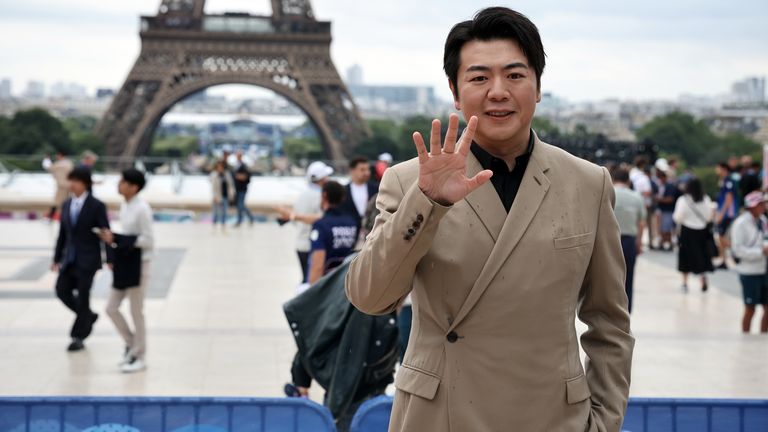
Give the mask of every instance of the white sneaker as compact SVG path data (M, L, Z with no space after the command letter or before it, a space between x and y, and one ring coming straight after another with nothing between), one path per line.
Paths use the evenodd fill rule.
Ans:
M136 357L131 357L130 361L125 363L121 367L121 371L124 373L130 373L142 371L146 369L146 364L143 360L135 358Z
M117 366L121 366L131 361L132 357L130 354L130 347L126 346L124 350L123 356Z

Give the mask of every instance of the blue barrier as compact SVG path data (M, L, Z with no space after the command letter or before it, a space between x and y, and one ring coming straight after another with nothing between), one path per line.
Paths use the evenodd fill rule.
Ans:
M0 432L77 432L81 431L96 432L336 432L335 425L329 411L323 406L301 398L264 399L260 398L180 398L54 397L21 397L17 398L0 398Z
M623 432L768 432L768 400L706 399L668 399L630 398L623 428ZM365 402L358 410L351 424L350 432L386 432L388 427L393 398L386 396L381 396Z

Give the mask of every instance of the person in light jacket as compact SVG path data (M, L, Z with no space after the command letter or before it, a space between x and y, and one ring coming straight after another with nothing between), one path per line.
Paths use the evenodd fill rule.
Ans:
M234 199L235 191L235 187L233 178L231 173L227 168L223 159L216 162L215 169L211 172L210 177L212 187L213 205L213 226L215 231L217 222L221 224L222 233L225 231L229 203Z
M733 254L736 258L737 263L736 267L742 287L745 307L742 323L742 330L745 334L750 332L751 322L758 304L763 306L763 315L760 324L761 333L768 333L768 289L766 289L766 271L768 248L765 238L768 221L765 215L766 207L765 203L768 199L767 195L760 191L754 191L746 195L744 200L745 210L733 223L731 234L731 245Z

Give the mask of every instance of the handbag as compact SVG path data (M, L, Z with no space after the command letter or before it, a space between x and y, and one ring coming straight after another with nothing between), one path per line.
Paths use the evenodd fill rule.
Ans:
M706 223L705 228L707 236L705 243L706 252L710 258L715 257L719 255L719 250L715 242L714 237L714 226L713 222L707 220L694 206L690 197L686 197L686 202L688 206L699 219Z

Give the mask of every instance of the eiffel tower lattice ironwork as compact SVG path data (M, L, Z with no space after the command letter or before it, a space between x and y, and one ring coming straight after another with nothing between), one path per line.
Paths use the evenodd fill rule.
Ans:
M328 157L335 160L343 160L369 131L330 57L331 23L315 19L309 0L271 0L273 15L257 16L244 13L226 13L222 15L208 15L204 13L205 0L161 0L158 15L141 17L141 52L125 82L97 127L97 133L104 139L108 155L120 156L122 166L148 151L154 131L163 115L176 103L187 96L209 87L224 84L250 84L272 90L294 103L304 112L315 127Z

